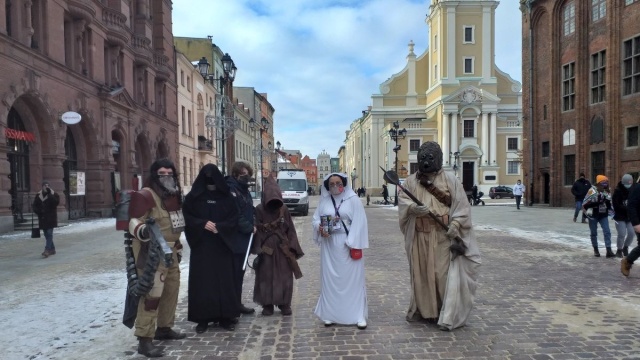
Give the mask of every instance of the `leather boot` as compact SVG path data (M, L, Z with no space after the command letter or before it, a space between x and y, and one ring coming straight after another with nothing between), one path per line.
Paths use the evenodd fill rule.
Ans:
M265 305L263 306L262 315L266 316L270 316L274 314L274 305Z
M161 327L157 328L156 333L154 339L157 340L178 340L183 339L187 336L185 335L187 334L179 333L168 327Z
M616 256L612 251L610 247L607 247L606 250L606 258L612 258Z
M625 257L628 256L629 252L628 251L628 246L624 246L622 250L623 257L624 255Z
M150 358L160 357L164 356L163 350L159 347L155 346L152 342L152 338L146 337L139 337L138 353Z
M599 251L597 247L594 247L594 256L596 257L600 257L600 255Z
M627 257L623 257L621 261L621 271L624 276L629 276L632 265L628 262Z
M621 258L623 257L622 251L621 249L617 249L616 254L615 252L616 257Z
M283 316L287 316L292 315L292 310L290 305L280 305L277 307L279 307Z

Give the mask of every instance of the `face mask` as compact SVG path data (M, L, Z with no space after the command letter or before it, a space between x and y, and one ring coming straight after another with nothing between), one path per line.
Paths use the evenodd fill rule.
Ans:
M174 178L172 175L166 176L168 175L163 175L159 176L159 181L162 186L167 191L172 194L177 192L176 183Z
M215 191L216 190L216 186L214 185L206 185L207 190L211 191Z
M624 187L628 189L631 187L631 184L623 184Z
M344 190L344 187L342 186L338 186L336 187L330 187L330 193L333 195L337 195L341 194Z
M603 182L599 184L603 187L601 188L605 188L604 189L608 188L609 184L607 182Z
M238 175L237 181L241 184L246 185L248 184L250 179L249 175L240 175L239 177Z

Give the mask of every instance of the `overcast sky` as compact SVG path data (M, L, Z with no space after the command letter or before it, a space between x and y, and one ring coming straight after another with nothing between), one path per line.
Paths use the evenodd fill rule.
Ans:
M238 69L234 86L254 87L259 93L267 93L268 99L274 108L274 137L286 149L295 149L315 159L323 149L334 157L344 143L345 133L352 121L360 116L371 103L371 95L379 93L379 85L405 67L409 40L414 40L416 54L421 55L428 46L428 29L425 21L430 0L173 0L173 36L206 38L210 34L215 44L232 57ZM496 11L496 62L499 68L516 80L521 82L521 14L516 0L502 0Z

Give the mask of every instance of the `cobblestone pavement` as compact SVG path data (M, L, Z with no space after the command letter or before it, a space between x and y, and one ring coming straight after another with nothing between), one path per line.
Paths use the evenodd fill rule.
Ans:
M165 341L167 359L346 359L514 359L640 359L640 294L640 270L626 279L619 272L619 259L595 258L584 241L575 244L547 241L543 231L557 230L557 234L568 233L568 242L580 237L588 239L587 225L571 223L572 212L566 209L528 208L516 212L514 206L474 207L473 212L483 259L475 308L467 326L451 332L439 331L435 325L405 322L405 314L408 304L408 266L397 222L397 212L387 207L367 207L371 248L365 252L367 286L369 306L369 327L360 331L354 326L337 326L326 328L313 313L319 291L319 249L309 240L311 216L294 218L305 255L300 262L305 277L296 281L293 304L293 316L262 316L257 306L255 314L242 317L233 333L215 327L202 334L195 334L194 325L186 321L186 298L179 304L176 327L189 334L184 341ZM541 235L519 237L500 230L501 225L489 226L490 220L506 227L515 223L534 234L539 231ZM245 304L251 305L254 275L247 271L243 296Z

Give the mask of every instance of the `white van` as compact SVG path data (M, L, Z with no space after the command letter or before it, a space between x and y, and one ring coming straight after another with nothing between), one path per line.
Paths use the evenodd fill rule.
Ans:
M283 169L278 172L277 179L278 184L282 192L283 199L285 204L291 212L301 213L303 216L307 216L309 211L309 196L307 191L308 185L305 171L301 169Z

